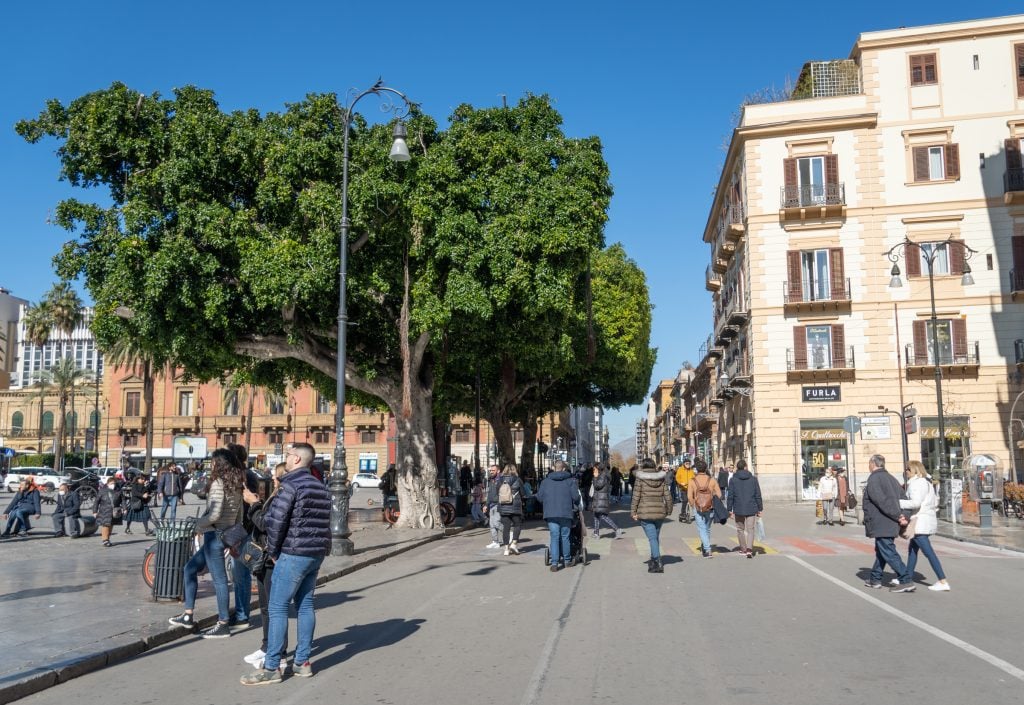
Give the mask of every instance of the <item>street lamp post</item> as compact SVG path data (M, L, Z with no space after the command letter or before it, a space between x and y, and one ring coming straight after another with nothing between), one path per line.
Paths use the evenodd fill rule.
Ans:
M1013 436L1013 429L1014 415L1017 404L1024 395L1024 391L1021 391L1016 397L1011 407L1007 431L1008 435L1012 466L1012 481L1019 482L1020 480L1017 469L1017 450L1014 443Z
M414 104L402 93L385 85L379 79L373 86L352 96L344 114L344 126L342 192L342 210L340 228L339 300L338 305L336 387L336 420L334 457L328 483L331 499L331 513L332 555L353 555L355 544L349 539L348 514L350 497L344 440L346 344L348 320L346 290L347 274L348 236L351 224L348 216L349 142L351 123L355 106L363 97L373 94L383 99L382 110L396 115L398 119L393 132L393 143L389 156L392 161L400 162L409 161L410 155L405 141L406 129L402 120L412 111ZM400 99L402 103L395 103L394 98Z
M934 283L934 264L944 245L948 258L952 261L954 243L959 247L964 247L964 260L961 284L968 287L974 283L968 261L977 251L951 237L941 243L930 243L928 248L906 238L888 250L885 255L893 264L891 271L890 288L903 287L897 262L901 256L905 257L907 249L914 248L927 266L928 274L931 311L931 342L935 374L939 452L939 476L942 481L949 479L950 471L945 432L945 424L943 404L941 359L938 338L938 324Z

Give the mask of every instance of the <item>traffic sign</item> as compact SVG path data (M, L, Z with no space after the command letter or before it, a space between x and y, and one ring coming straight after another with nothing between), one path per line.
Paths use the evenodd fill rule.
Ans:
M861 425L861 420L859 416L846 416L843 422L843 430L849 434L854 434L860 431Z

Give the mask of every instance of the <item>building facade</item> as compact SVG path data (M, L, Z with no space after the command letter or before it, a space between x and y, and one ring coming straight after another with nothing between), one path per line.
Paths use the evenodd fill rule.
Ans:
M18 316L16 357L10 387L15 390L28 387L38 381L42 372L48 370L59 360L65 358L73 358L80 369L86 370L93 376L103 376L103 361L91 330L92 316L92 308L83 308L81 321L70 335L56 328L52 330L48 341L41 346L27 339L25 327L25 314L29 306L29 302L20 302Z
M701 350L701 360L683 396L688 437L709 433L712 454L725 463L744 458L757 470L766 497L810 500L825 466L848 467L855 482L866 479L866 458L875 452L888 456L890 469L902 466L904 452L935 472L940 468L936 370L941 374L942 409L949 466L957 471L971 452L993 453L1012 468L1011 406L1024 386L1024 181L1020 152L1024 129L1024 15L861 34L847 59L806 64L789 101L747 106L733 136L703 238L712 251L705 284L712 297L714 329ZM861 429L851 434L843 423L856 416ZM906 428L900 415L906 408L917 416Z
M20 314L24 307L28 305L28 301L11 295L7 289L0 288L0 391L10 388L12 380L17 375L18 345L18 325Z

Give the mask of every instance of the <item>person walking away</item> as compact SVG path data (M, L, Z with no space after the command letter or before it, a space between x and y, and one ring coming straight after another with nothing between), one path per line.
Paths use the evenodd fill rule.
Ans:
M937 518L938 500L933 485L928 476L924 466L920 461L913 460L908 463L910 477L907 488L908 499L900 499L900 507L905 510L915 510L910 519L909 525L913 527L913 534L909 539L908 557L906 562L907 574L913 578L919 552L923 552L936 576L937 581L927 588L932 591L950 591L950 587L940 562L930 542L930 538L937 530Z
M549 537L550 571L555 572L572 563L569 542L570 529L575 515L581 507L581 496L574 478L565 461L558 460L553 463L552 470L542 481L536 495L542 505L544 518L548 525Z
M701 543L701 552L703 557L709 558L713 557L710 538L710 529L714 519L714 497L722 498L722 492L716 479L712 478L706 463L703 459L698 459L695 464L696 475L688 484L688 502L694 507L694 515Z
M823 518L820 524L833 526L833 510L837 492L838 484L834 474L834 467L828 466L818 485L819 496L823 510Z
M142 521L146 536L154 535L149 526L151 515L148 504L150 497L145 476L139 473L134 479L130 487L130 499L129 510L125 515L125 534L131 534L131 524L135 521Z
M580 470L578 478L578 485L583 501L584 510L589 511L592 499L592 485L593 475L592 471L584 466Z
M749 559L753 558L754 554L753 550L756 519L762 515L763 509L763 504L759 482L755 476L747 469L746 461L742 459L737 462L737 469L729 484L727 507L730 517L735 519L740 552Z
M40 495L31 478L24 478L20 484L18 490L2 516L7 522L2 537L10 537L13 533L25 537L31 529L29 518L32 514L36 520L40 519L41 513L41 504Z
M121 494L117 489L115 478L109 478L105 484L99 488L95 506L95 518L100 531L103 547L109 547L113 545L110 540L114 518L115 508L121 508Z
M900 503L904 493L898 480L886 471L884 457L876 453L869 458L869 474L862 500L865 534L875 540L875 559L869 578L865 583L868 588L882 589L883 568L888 565L896 571L898 583L890 588L890 592L912 592L916 589L911 575L895 548L894 539L899 534L901 524L907 523L900 510Z
M592 480L593 496L591 506L593 514L593 535L595 539L599 538L599 527L602 522L612 529L614 538L618 538L624 533L609 516L611 501L611 474L599 465L595 465L592 470Z
M273 492L264 500L246 487L243 491L243 500L247 506L246 513L252 526L251 540L260 546L267 547L267 537L265 523L265 512L280 486L280 479L286 471L286 463L282 462L276 465L273 472ZM262 632L262 639L260 648L242 659L255 669L262 669L268 647L269 625L269 596L273 581L274 563L267 559L262 570L253 574L257 581L259 609L261 614ZM286 655L288 647L288 632L285 628L281 652Z
M482 505L484 492L482 483L476 483L471 490L472 501L471 510L471 515L474 523L482 526L487 522L482 510Z
M628 494L632 494L635 485L636 477L636 473L638 470L638 466L634 464L628 472L628 478L624 488Z
M836 469L836 507L840 513L838 519L840 526L845 526L845 513L848 507L848 499L850 491L845 469L841 467Z
M667 472L663 470L658 470L653 459L644 458L636 475L636 482L631 503L631 515L634 520L638 520L649 542L651 556L647 564L649 573L663 573L663 564L660 550L659 537L661 527L665 518L670 515L672 508L672 499L666 478Z
M618 467L613 467L610 474L611 482L611 497L613 502L617 503L621 500L623 480L622 473Z
M459 477L461 493L464 494L469 494L472 478L472 471L468 462L469 461L464 461L460 469Z
M689 523L688 510L688 487L690 480L694 477L693 462L690 458L684 458L682 465L675 471L675 484L681 488L679 521Z
M183 494L183 485L178 466L170 464L162 469L158 476L157 487L157 493L161 506L160 518L164 520L169 508L171 521L175 521L177 506Z
M728 483L730 476L730 470L724 466L720 466L718 471L716 480L720 491L720 497L724 503L725 502L727 493Z
M198 586L198 575L204 568L208 569L213 581L218 614L218 623L201 634L205 638L225 638L230 636L229 619L230 596L221 533L235 525L241 523L243 510L242 494L244 475L232 453L225 449L216 449L211 456L212 467L205 512L197 518L196 531L203 536L203 547L193 555L184 568L184 613L168 619L171 625L195 630L195 623L193 614Z
M295 443L290 446L286 455L286 474L281 478L279 488L264 515L268 554L275 562L274 574L268 601L269 624L268 643L263 668L241 677L242 685L258 685L280 682L283 676L279 670L284 653L284 639L288 624L289 605L295 604L297 619L297 639L292 673L299 677L311 677L313 673L310 657L315 628L314 593L318 571L331 546L331 497L325 485L314 478L308 469L315 456L314 447L306 443Z
M499 541L499 531L501 527L501 517L499 509L498 497L499 485L498 478L500 470L497 465L491 465L488 470L487 503L486 511L489 519L489 528L491 541L485 548L489 549L500 548L502 544Z
M67 525L70 529L70 536L77 539L80 534L79 522L80 518L80 499L77 492L71 492L67 483L62 483L58 489L55 512L52 516L55 537L61 537L69 534L64 530ZM68 524L68 520L72 521Z
M522 483L518 475L517 467L512 463L507 463L504 468L499 483L498 496L502 527L502 542L505 547L504 556L520 554L517 544L520 534L523 517Z

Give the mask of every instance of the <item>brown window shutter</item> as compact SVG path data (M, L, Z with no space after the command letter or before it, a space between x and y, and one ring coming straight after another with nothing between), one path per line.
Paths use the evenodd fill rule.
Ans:
M804 326L795 326L793 329L794 349L793 353L794 369L799 370L807 370L807 351L806 330Z
M928 147L914 147L912 150L913 172L913 178L914 182L929 181L929 170Z
M915 55L909 57L910 63L910 82L912 86L924 84L924 55Z
M962 275L964 272L964 266L966 255L966 249L962 240L953 240L948 244L949 250L950 274L955 275Z
M922 320L913 321L913 347L914 357L913 364L918 365L926 365L928 360L928 341L926 321Z
M937 54L929 54L922 57L922 61L924 72L924 80L926 84L930 84L937 83Z
M832 300L845 300L851 297L846 290L846 286L844 269L843 252L843 248L830 248L829 253L830 285Z
M797 187L797 158L786 158L784 161L784 182L786 187Z
M824 157L826 184L831 185L835 185L839 183L838 168L838 156L834 154L829 154Z
M1024 273L1024 235L1014 235L1012 238L1012 259L1015 272L1020 273Z
M905 245L904 252L906 267L906 273L907 277L921 277L921 259L920 248L915 244L912 245Z
M945 147L945 175L947 179L956 180L960 179L960 174L959 151L958 144L947 144Z
M952 345L954 360L965 361L968 353L967 347L966 324L965 318L951 319Z
M832 367L841 369L846 367L846 361L845 338L844 325L840 324L833 324L831 327L832 349Z
M1016 138L1009 138L1004 141L1004 148L1006 156L1006 166L1007 170L1018 170L1022 168L1021 151L1021 141Z
M1024 99L1024 44L1017 44L1015 47L1016 71L1017 81L1017 96Z
M801 264L801 253L798 251L787 251L787 258L788 286L788 298L789 302L799 302L803 300L803 295Z

